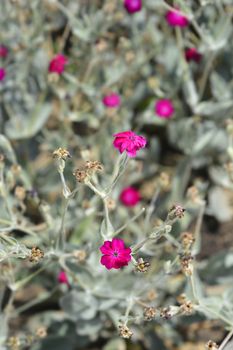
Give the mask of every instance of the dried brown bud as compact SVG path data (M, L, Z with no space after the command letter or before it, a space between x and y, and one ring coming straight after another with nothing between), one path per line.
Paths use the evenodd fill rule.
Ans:
M182 218L184 215L185 209L180 205L177 204L173 206L170 210L168 214L168 217L170 220L174 220L176 218Z
M119 335L124 338L126 339L130 339L132 337L133 333L126 325L120 325L119 328Z
M196 204L200 202L201 200L199 191L197 187L196 186L192 186L188 188L187 193L187 198L192 202Z
M48 81L48 83L57 83L59 81L60 77L60 75L58 73L54 72L50 72L47 77Z
M145 261L144 260L143 258L139 258L135 267L136 269L136 271L143 272L143 273L147 272L149 267L150 267L150 263Z
M107 206L109 210L114 210L116 207L116 201L114 200L115 199L109 198L107 200Z
M214 342L210 340L206 343L206 346L205 346L207 350L217 350L218 349L218 345Z
M36 336L40 338L45 338L47 335L47 328L45 327L41 327L37 329L36 332Z
M24 200L26 196L26 192L25 188L21 186L17 186L15 189L15 194L16 198L20 201L23 201Z
M189 276L193 274L193 263L192 265L193 257L189 254L185 254L180 256L180 260L182 272L187 276Z
M152 289L148 291L147 296L147 300L152 301L156 299L157 298L157 294L155 290L153 289Z
M98 161L86 161L85 166L85 168L89 174L95 173L95 172L99 171L103 171L103 165Z
M38 263L44 256L44 252L39 248L37 247L33 247L31 250L31 255L30 253L29 261L32 262Z
M82 262L85 261L85 260L87 256L86 251L82 250L76 250L72 253L73 255L77 260L78 262Z
M160 310L160 317L167 320L178 314L180 312L180 308L177 306L168 306L170 307L166 307Z
M194 306L192 302L188 300L184 302L180 307L181 314L186 315L191 315L194 311Z
M187 298L185 294L183 293L179 295L176 297L177 302L181 305L185 303L187 300Z
M190 232L184 232L181 234L181 238L182 246L186 249L190 249L190 248L195 241L195 239L192 233Z
M61 148L59 148L53 152L53 158L57 159L61 159L65 161L66 161L67 158L71 158L71 156L69 152L70 151L65 150L67 149Z
M148 307L144 309L144 314L143 312L144 318L144 320L149 321L153 320L155 317L157 313L157 312L156 308L152 307Z
M78 182L82 183L86 182L85 181L88 177L88 175L86 171L84 170L76 169L73 173L73 174Z

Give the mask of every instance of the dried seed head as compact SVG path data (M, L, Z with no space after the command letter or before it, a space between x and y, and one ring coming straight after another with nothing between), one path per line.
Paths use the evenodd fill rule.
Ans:
M41 327L37 329L36 332L36 336L40 338L45 338L47 335L47 328L45 327Z
M77 260L78 262L82 262L86 260L87 255L86 251L82 250L76 250L72 253L73 255Z
M71 156L68 150L67 150L63 148L59 148L53 152L53 158L57 159L61 159L65 161L66 161L67 158L71 158Z
M152 307L148 307L144 309L144 314L143 312L144 318L144 320L149 321L153 320L155 317L157 313L157 312L156 308Z
M39 248L37 247L33 247L31 250L30 254L29 261L32 262L38 263L44 256L44 252Z
M147 273L149 266L150 268L150 263L145 261L144 260L143 258L139 258L135 267L136 269L136 271L145 273L146 271Z
M89 178L89 177L86 171L84 170L76 169L73 173L73 174L78 182L83 183Z
M15 189L15 194L16 198L20 201L23 201L24 200L26 196L26 192L25 188L21 186L17 186Z
M206 343L206 346L205 346L207 350L217 350L218 349L218 345L214 342L210 340Z
M9 338L7 342L8 347L12 350L17 350L19 349L21 344L20 345L20 341L19 337L13 336Z
M195 239L192 233L190 232L183 232L181 235L181 239L182 245L186 251L187 250L190 249L190 248L195 241Z
M194 306L192 302L188 300L184 302L180 307L181 314L186 315L191 315L194 311Z
M181 205L177 204L175 205L173 205L168 214L168 218L171 220L174 220L176 218L182 218L184 215L185 210Z
M190 255L192 254L184 254L180 256L181 269L183 273L187 276L189 276L193 274L193 263L192 263L194 258Z
M85 168L90 175L91 175L96 172L101 171L103 171L103 165L98 161L86 161L85 166Z
M166 307L160 310L160 317L167 320L172 318L172 317L176 315L180 312L180 308L177 306L168 306L170 307Z
M129 339L132 337L133 333L126 325L120 325L119 328L119 334L122 338Z

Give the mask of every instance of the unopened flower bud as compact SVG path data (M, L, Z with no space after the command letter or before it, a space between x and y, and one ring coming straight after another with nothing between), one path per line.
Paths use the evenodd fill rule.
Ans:
M78 262L82 262L86 260L87 254L85 250L75 250L72 254L77 260Z
M25 188L21 186L17 186L15 189L15 194L16 198L20 201L23 201L24 200L26 196L26 192Z

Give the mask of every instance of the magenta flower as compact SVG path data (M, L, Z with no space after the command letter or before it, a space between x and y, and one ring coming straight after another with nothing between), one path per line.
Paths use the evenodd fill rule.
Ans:
M113 135L115 138L113 142L114 147L117 148L122 154L125 150L126 151L128 156L131 157L135 157L138 150L145 147L147 143L146 139L142 136L137 135L132 131L126 131L124 132L118 133Z
M155 110L156 114L162 118L169 118L173 115L174 111L173 103L168 99L161 99L157 101L155 105Z
M179 10L175 9L173 10L175 11L171 10L167 11L166 15L165 17L168 24L173 27L184 27L188 26L189 22L188 18L180 13L179 14Z
M105 241L104 243L100 248L100 250L103 255L100 260L101 264L105 266L108 269L118 269L124 266L128 265L128 264L131 259L131 250L130 248L126 248L123 240L121 239L113 238L113 240L111 241Z
M60 271L59 275L58 276L58 281L60 284L64 284L68 285L69 284L66 272L64 271Z
M58 54L50 61L49 66L49 68L48 69L50 73L56 73L60 75L64 71L65 67L65 66L68 62L68 59L62 54Z
M6 75L6 72L4 68L0 68L0 81L3 81Z
M110 108L114 108L119 106L121 102L120 96L119 95L115 93L111 93L111 94L104 96L104 98L102 100L103 104L107 107Z
M3 46L5 45L0 45L0 58L6 58L8 54L8 50L7 47Z
M202 57L202 54L198 52L199 51L195 48L189 48L185 50L185 57L188 62L190 61L194 61L198 63L199 63Z
M131 207L137 205L141 198L139 191L133 187L128 187L124 189L123 189L120 195L120 201L126 206Z
M142 6L142 0L124 0L124 6L128 13L132 14L141 10Z

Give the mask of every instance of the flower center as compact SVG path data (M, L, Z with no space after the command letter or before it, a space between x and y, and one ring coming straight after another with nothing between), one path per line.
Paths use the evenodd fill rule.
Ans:
M133 141L135 141L135 136L129 136L129 139Z
M114 257L118 257L118 252L115 251L113 254Z

